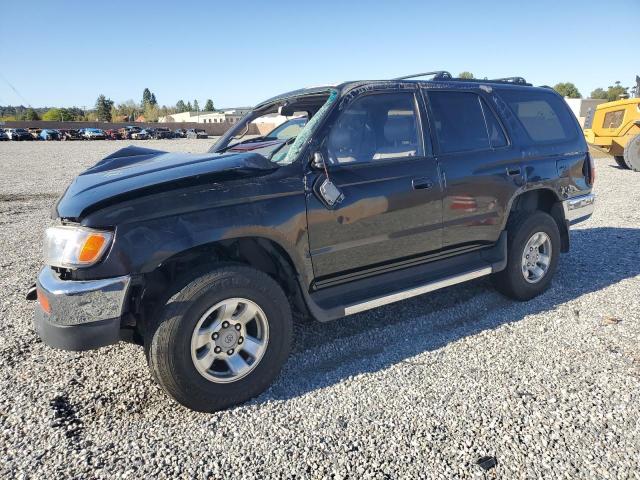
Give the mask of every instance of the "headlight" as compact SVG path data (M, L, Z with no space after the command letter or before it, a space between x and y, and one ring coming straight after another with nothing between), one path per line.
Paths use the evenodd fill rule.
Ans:
M113 236L112 232L72 226L57 226L48 228L45 235L44 262L48 265L72 269L92 265L99 261L111 243Z

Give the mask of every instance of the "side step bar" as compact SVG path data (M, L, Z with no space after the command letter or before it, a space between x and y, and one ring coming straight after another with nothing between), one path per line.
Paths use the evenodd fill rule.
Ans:
M345 316L358 313L381 306L403 300L426 293L491 274L493 271L492 267L488 266L487 267L467 272L425 284L421 286L379 297L360 303L349 305L345 307Z

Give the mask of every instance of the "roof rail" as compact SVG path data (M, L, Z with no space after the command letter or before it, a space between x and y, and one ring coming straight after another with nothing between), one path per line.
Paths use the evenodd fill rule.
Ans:
M490 82L501 82L518 84L527 85L527 81L522 77L517 76L513 77L507 77L495 79L487 80Z
M431 72L427 72L398 77L397 77L392 80L402 80L416 78L431 75L433 76L433 79L444 80L448 80L453 78L449 72L445 71L433 71Z

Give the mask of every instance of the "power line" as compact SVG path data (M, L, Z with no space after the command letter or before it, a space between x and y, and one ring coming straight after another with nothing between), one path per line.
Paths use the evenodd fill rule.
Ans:
M19 97L26 103L28 107L32 107L30 102L22 95L20 93L7 79L0 71L0 76L4 81L16 94Z

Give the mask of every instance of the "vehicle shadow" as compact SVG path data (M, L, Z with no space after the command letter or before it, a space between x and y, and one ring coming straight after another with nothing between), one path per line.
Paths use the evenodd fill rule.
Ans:
M636 248L640 243L640 229L599 227L571 231L571 253L562 255L552 287L541 296L526 303L515 302L497 293L488 278L456 286L328 323L308 322L296 325L296 340L292 354L279 377L269 390L254 400L255 403L293 398L334 384L354 375L378 371L424 352L438 349L452 342L504 324L520 321L526 316L552 310L557 306L588 293L596 291L640 274L640 251Z

